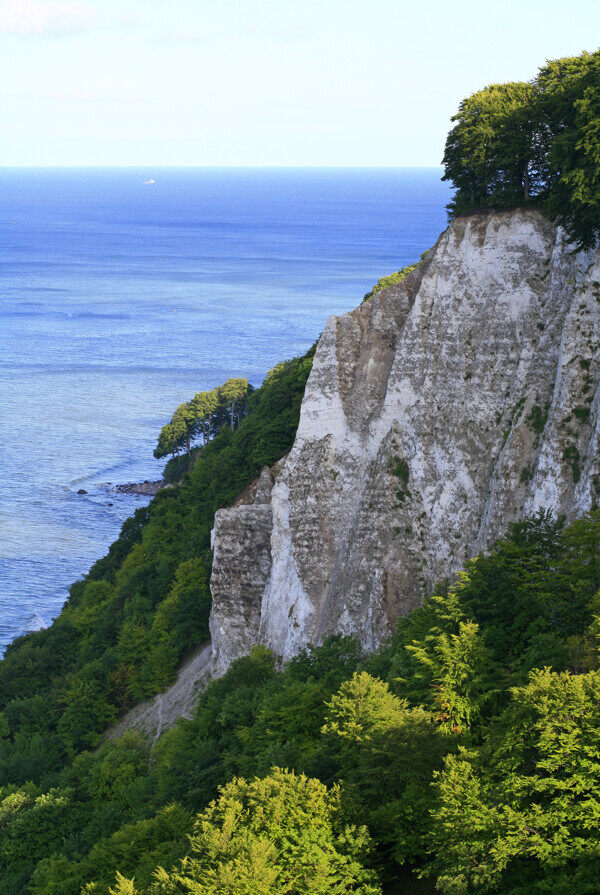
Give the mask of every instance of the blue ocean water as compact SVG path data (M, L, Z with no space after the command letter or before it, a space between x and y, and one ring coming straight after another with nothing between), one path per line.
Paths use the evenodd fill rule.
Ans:
M418 258L445 226L448 189L434 169L239 169L156 169L0 169L0 426L0 651L15 635L47 624L60 610L70 583L80 577L116 537L123 521L144 499L116 493L106 484L159 478L162 465L151 456L159 430L177 404L233 375L246 375L256 385L277 361L304 352L320 333L329 314L351 310L378 278Z

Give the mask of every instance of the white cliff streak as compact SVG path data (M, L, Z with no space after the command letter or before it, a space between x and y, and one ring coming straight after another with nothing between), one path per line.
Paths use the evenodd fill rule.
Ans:
M330 317L320 340L303 401L298 434L290 454L215 518L211 630L217 672L261 641L285 658L335 632L353 632L371 649L389 635L397 618L418 604L435 581L452 573L522 515L544 508L572 517L590 508L600 492L598 402L600 315L600 261L598 253L572 254L561 231L534 210L462 217L451 225L415 272L343 317Z

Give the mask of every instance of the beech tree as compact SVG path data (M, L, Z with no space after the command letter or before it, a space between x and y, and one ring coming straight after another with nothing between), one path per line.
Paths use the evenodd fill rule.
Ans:
M468 209L527 202L538 192L539 186L534 165L536 143L535 138L536 122L531 113L532 86L521 81L487 86L461 102L458 113L451 120L456 123L448 135L443 162L445 169L444 180L451 180L458 190L451 204L451 211L456 214Z
M600 673L596 671L583 675L552 673L548 668L532 671L527 685L512 690L512 701L491 732L488 744L483 748L447 757L444 770L436 782L439 804L434 810L430 846L433 858L430 867L442 892L564 893L597 891L597 875L600 835Z
M236 429L245 414L247 399L253 389L245 378L231 378L218 389L219 398L223 404L232 429Z
M196 394L190 403L195 420L194 434L202 437L203 444L205 444L210 440L211 434L211 421L219 405L218 390L214 390L201 392Z
M342 814L340 789L335 786L329 790L319 780L275 768L267 777L250 781L237 777L222 788L219 797L200 814L190 839L190 852L175 870L168 872L160 867L149 892L155 894L194 893L198 895L270 895L275 892L297 895L336 895L351 891L360 895L377 895L381 892L375 873L365 865L371 846L367 828L346 824ZM133 882L119 876L117 893L134 893Z
M230 425L232 429L236 429L246 414L248 397L255 390L244 377L228 379L224 384L212 390L197 393L191 401L179 405L173 415L170 422L161 429L154 455L158 459L170 454L176 457L183 448L190 455L193 441L201 435L203 445L218 434L225 425Z
M174 428L175 433L179 433L179 446L184 445L189 456L191 449L191 442L195 434L197 424L197 420L192 403L190 402L179 405L175 412L171 423Z
M457 189L448 207L451 217L479 209L513 207L534 202L564 226L576 248L592 248L600 235L600 51L548 62L530 83L514 82L488 86L462 101L447 139L443 161L445 178Z
M560 219L574 243L583 248L591 248L600 236L600 51L593 54L585 53L578 57L558 60L542 68L537 80L544 131L547 147L544 158L546 179L550 185L546 207L550 214Z
M429 814L434 802L432 787L434 771L442 767L442 756L452 747L452 740L443 731L432 714L421 707L411 708L407 700L398 698L391 690L389 684L365 672L359 672L343 684L327 705L326 722L322 730L329 750L337 755L339 773L351 790L354 799L358 798L364 807L368 827L379 848L385 851L386 857L401 863L421 858L427 853L426 836L429 829Z

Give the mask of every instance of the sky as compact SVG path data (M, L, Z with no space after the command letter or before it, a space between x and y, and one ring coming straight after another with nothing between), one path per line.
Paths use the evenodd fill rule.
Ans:
M58 165L393 166L439 166L450 119L462 98L490 82L530 79L545 60L597 49L600 42L600 2L593 0L419 0L101 0L0 0L0 165Z

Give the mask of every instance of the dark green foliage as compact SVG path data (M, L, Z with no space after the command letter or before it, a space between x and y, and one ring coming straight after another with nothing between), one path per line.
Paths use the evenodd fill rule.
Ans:
M309 807L336 803L334 815L318 813L324 825L322 847L328 849L330 821L357 831L366 824L374 850L353 852L364 880L375 886L372 869L391 884L413 871L433 875L441 892L568 893L571 879L581 892L594 892L600 810L600 682L600 512L593 512L567 527L544 514L517 524L489 553L469 562L453 586L445 585L401 623L392 643L366 656L353 638L334 638L293 660L278 672L273 654L261 646L236 663L201 695L196 716L163 735L151 754L134 734L77 758L39 783L6 786L0 797L0 894L77 895L85 883L97 895L136 891L141 895L182 891L183 869L203 871L193 885L204 886L211 873L247 874L249 892L257 892L296 842L300 863L312 848L292 819ZM203 567L193 558L180 567L164 607L155 615L167 629L185 630L185 618L174 621ZM17 725L32 749L46 700L31 696L6 706L0 738ZM282 849L267 828L278 799L287 806ZM248 813L243 820L234 805L248 798ZM226 848L214 851L215 835L225 835ZM263 851L261 825L275 851ZM161 887L153 872L163 866ZM71 742L78 731L71 717ZM272 768L293 769L291 777ZM420 891L413 875L410 891Z
M272 465L292 444L298 421L300 404L313 355L312 349L305 357L281 364L267 376L264 385L250 396L235 432L228 424L203 447L195 465L178 486L160 492L150 505L125 523L120 536L104 559L95 564L86 578L72 587L70 598L58 619L48 629L21 637L10 646L0 666L0 764L0 784L43 780L78 751L96 746L103 731L129 706L171 684L181 659L208 636L210 536L215 511L231 502L265 465ZM233 412L235 394L228 392L223 406ZM229 381L233 392L237 380Z
M579 405L573 408L573 414L580 422L584 423L589 421L590 415L590 409L589 405Z
M397 489L396 496L399 502L402 503L406 497L410 497L410 492L407 487L408 482L410 475L410 469L408 463L403 459L399 457L393 457L389 464L390 472L398 478L402 486L401 488Z
M548 180L546 207L550 213L561 217L574 241L587 248L594 244L600 231L600 51L592 54L584 53L578 57L560 59L549 63L541 69L538 78L540 99L539 104L543 133L549 135L546 152L542 159L543 172Z
M176 455L170 458L166 464L163 471L163 479L169 483L178 483L186 472L190 470L195 462L201 448L192 446L190 454Z
M531 85L523 83L492 84L461 102L458 113L451 119L457 123L448 135L443 162L445 169L444 179L451 180L456 188L456 193L449 207L453 216L472 209L510 206L527 202L538 193L543 184L539 182L534 162L535 150L535 121L530 113L533 91Z
M245 378L232 378L211 391L198 393L189 401L178 406L170 421L161 430L154 456L159 459L169 454L177 462L180 450L185 449L188 462L184 470L190 469L191 444L193 440L201 435L204 445L219 433L225 425L229 425L232 429L236 429L246 415L249 397L255 389Z
M510 83L486 87L463 101L453 119L455 125L448 135L443 163L445 167L444 179L452 181L457 190L449 207L451 216L488 208L503 208L532 203L540 205L551 217L560 219L574 244L581 248L593 247L600 234L600 52L548 62L530 83Z
M592 622L595 610L594 596L600 588L600 578L596 551L600 551L600 515L594 512L581 523L575 523L564 531L560 523L544 514L514 525L509 537L499 542L494 551L469 562L455 586L433 598L400 625L399 633L409 645L422 630L430 630L436 647L442 634L458 635L461 623L476 623L488 652L481 671L494 679L493 689L504 689L517 681L522 684L531 669L548 665L557 670L579 670L572 653ZM410 653L396 669L403 679L410 680L411 694L423 698L423 689L432 679L431 670L418 663ZM484 677L479 688L488 691L492 688Z
M52 788L41 788L28 784L20 789L0 789L0 889L3 893L11 891L11 879L21 879L21 887L14 891L25 892L24 882L35 868L34 879L45 882L39 891L76 895L88 876L79 873L67 858L96 849L103 836L137 817L146 816L151 805L157 806L147 783L148 749L131 733L113 745L104 747L94 755L87 753L81 755L55 780Z
M390 468L393 474L400 479L400 480L405 486L408 482L410 470L408 463L403 459L395 456L391 462Z
M446 733L436 723L431 713L420 707L411 708L407 700L396 697L386 682L362 670L343 684L327 705L326 722L322 729L327 748L335 762L336 775L345 781L345 795L359 816L365 820L379 846L379 862L384 873L402 863L425 857L425 839L428 829L428 812L432 803L433 772L441 768L443 755L454 747Z
M581 459L578 447L572 443L568 443L563 451L562 458L570 465L574 483L579 482L581 475Z
M527 422L538 436L541 435L545 427L548 417L549 404L543 410L539 405L535 404L532 408L526 418Z

